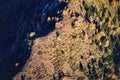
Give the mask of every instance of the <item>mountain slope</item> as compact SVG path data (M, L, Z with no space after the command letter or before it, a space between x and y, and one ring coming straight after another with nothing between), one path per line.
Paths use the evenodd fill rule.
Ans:
M115 61L120 59L114 59L114 55L115 56L119 57L120 54L118 48L119 50L119 43L118 45L120 38L119 39L120 30L119 15L119 10L120 2L116 0L104 1L106 0L70 0L68 4L64 9L63 11L58 11L58 13L62 12L62 18L57 16L55 17L48 16L47 18L48 22L51 22L52 20L56 20L55 27L55 29L49 34L43 37L37 38L34 41L34 43L32 47L32 51L30 57L25 65L22 70L22 71L17 74L14 78L14 80L45 80L110 80L108 79L116 80L120 79L120 73L119 68L120 62ZM117 53L113 53L113 52L115 48L117 49ZM114 39L116 39L116 42L114 42ZM117 69L117 74L116 72Z

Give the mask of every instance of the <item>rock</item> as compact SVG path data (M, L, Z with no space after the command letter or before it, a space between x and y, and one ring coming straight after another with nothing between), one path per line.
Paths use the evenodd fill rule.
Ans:
M59 20L59 18L57 17L55 17L55 21L58 22Z
M117 79L117 77L114 73L111 77L113 80Z
M80 25L81 27L81 23L77 21L75 21L75 26L79 27Z
M109 40L107 40L105 44L105 47L108 47L109 45Z
M78 22L83 22L84 20L84 18L80 16L78 18Z
M101 31L100 34L102 36L106 36L105 32L103 31Z
M31 32L29 35L30 37L34 37L36 33L35 32Z
M64 25L62 23L58 22L55 24L55 28L57 29L62 27Z
M111 0L110 3L111 6L115 7L117 3L116 4L116 0Z
M55 20L55 17L52 17L52 21Z
M47 21L51 21L51 18L49 17L48 16Z
M96 25L92 23L89 25L90 30L95 30L96 29Z
M90 22L93 22L93 17L91 15L89 18Z
M88 38L88 37L87 33L85 33L84 38L86 41Z
M98 22L100 21L100 18L98 17L96 17L95 21Z
M63 14L62 12L63 16L69 15L68 14L67 10L63 10Z
M62 80L73 80L67 77L63 77Z
M17 63L16 62L15 67L18 67L19 65L19 63Z
M99 33L95 36L95 37L96 40L100 40L101 36Z

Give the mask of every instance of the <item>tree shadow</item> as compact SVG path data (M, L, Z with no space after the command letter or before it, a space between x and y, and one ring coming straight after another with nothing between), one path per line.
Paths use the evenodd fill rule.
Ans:
M118 77L120 80L120 33L119 35L113 36L111 36L114 41L113 40L114 48L113 46L112 56L114 64L114 69L115 73Z
M91 59L91 63L90 61L87 65L88 72L87 70L87 75L89 79L90 80L92 79L95 80L99 78L105 80L113 80L117 79L116 80L120 79L120 34L115 34L117 35L110 35L110 40L109 40L110 42L109 47L105 48L104 50L108 49L111 50L110 53L109 53L105 51L101 58L97 61L95 59Z
M57 0L26 0L10 1L8 0L8 2L3 2L3 4L4 5L0 6L0 15L1 13L0 20L0 80L13 80L13 78L17 73L21 71L26 62L30 56L31 54L31 50L33 43L34 39L36 38L45 36L51 32L55 29L55 23L60 21L63 17L62 12L65 6L67 6L68 3L65 2L65 0L59 3L59 1ZM31 37L29 34L32 32L36 33L34 34L36 35ZM50 20L48 20L48 17L50 17Z

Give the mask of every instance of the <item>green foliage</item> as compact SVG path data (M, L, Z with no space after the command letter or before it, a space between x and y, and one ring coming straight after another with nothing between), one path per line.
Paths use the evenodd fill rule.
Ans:
M110 55L106 57L103 59L103 62L108 62L113 61L112 56L113 55Z
M94 12L89 9L87 12L87 16L90 17L90 16L94 16Z
M78 77L77 80L83 80L85 78L83 77Z
M102 13L102 17L104 17L106 12L107 12L107 8L103 8Z
M76 29L77 26L72 26L73 29Z
M109 36L110 28L109 28L107 23L104 23L100 29L100 31L104 31L107 36Z
M87 2L83 1L83 5L86 11L87 9L88 11L89 7L86 3Z
M75 35L73 35L72 38L75 39L78 37Z

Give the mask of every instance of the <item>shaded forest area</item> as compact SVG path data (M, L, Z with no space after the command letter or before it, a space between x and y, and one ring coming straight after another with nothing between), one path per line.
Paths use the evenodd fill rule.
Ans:
M1 3L0 8L0 80L12 80L15 75L20 71L26 62L29 57L31 53L31 48L33 44L34 39L36 38L45 36L54 30L56 20L54 19L51 21L47 21L47 17L59 17L59 20L62 19L62 14L61 16L62 11L67 4L67 3L63 1L60 4L58 0L24 0L16 0L18 1L12 0L13 1L7 0L5 0L0 2ZM35 34L35 36L30 36L30 32L31 33L34 32ZM58 9L59 10L61 10L61 13L57 14ZM18 67L16 66L19 65Z

